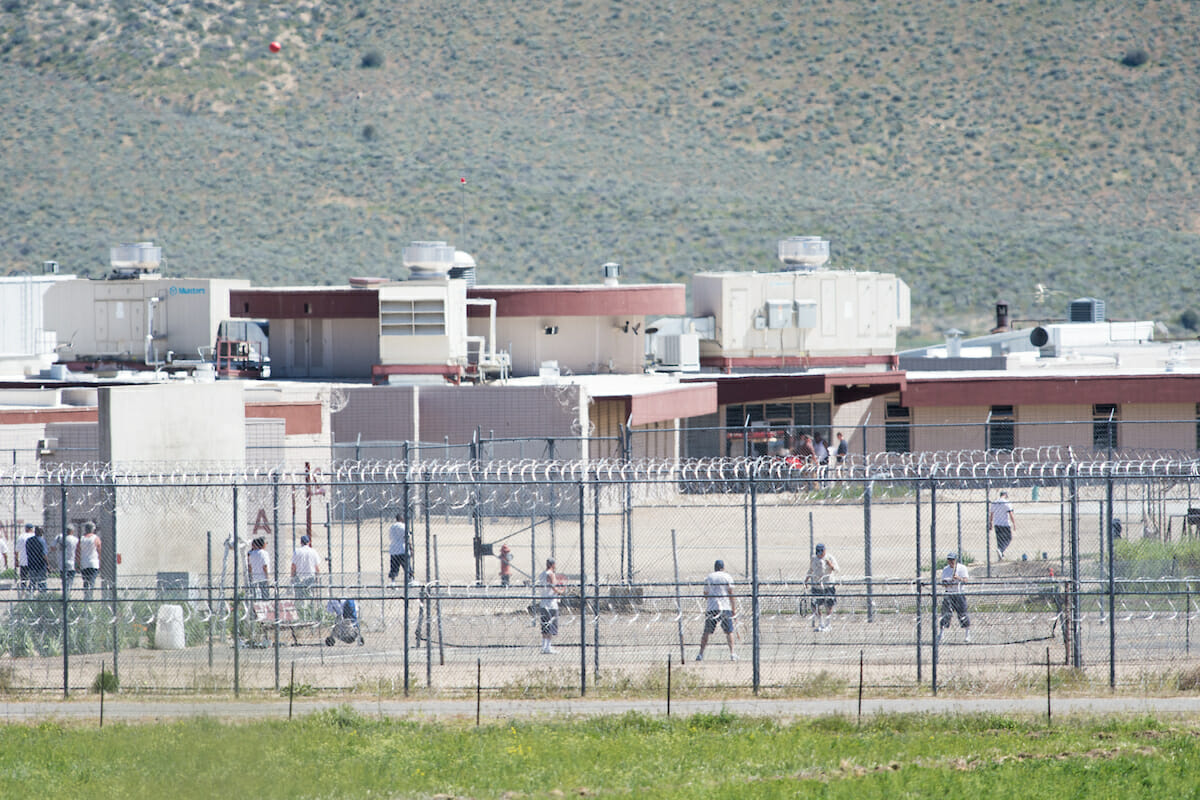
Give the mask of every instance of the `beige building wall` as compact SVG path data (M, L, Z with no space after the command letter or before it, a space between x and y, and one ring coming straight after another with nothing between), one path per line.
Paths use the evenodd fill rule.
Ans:
M1180 403L1170 404L1129 403L1120 405L1122 424L1119 428L1119 445L1123 449L1192 450L1196 449L1197 423L1197 408L1195 404Z
M912 409L910 441L913 451L983 450L987 447L985 423L988 417L989 406L956 406L952 407L925 407Z
M543 317L510 317L497 319L497 350L510 350L512 357L512 373L514 377L538 375L542 362L557 360L561 374L634 374L643 372L645 361L645 317L563 317L547 316ZM470 318L469 327L471 335L488 336L488 318ZM630 321L629 332L623 328L626 320ZM547 329L557 332L547 334Z
M1088 451L1092 450L1092 407L1088 405L1071 405L1023 406L1015 407L1017 425L1015 433L1017 447L1030 448L1053 446L1071 447Z

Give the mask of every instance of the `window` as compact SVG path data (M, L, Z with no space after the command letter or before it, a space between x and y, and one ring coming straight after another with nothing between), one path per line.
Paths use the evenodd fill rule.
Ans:
M1119 431L1119 407L1114 404L1095 404L1093 408L1093 447L1097 450L1106 450L1119 447L1118 435Z
M1012 450L1015 446L1015 418L1014 407L1010 405L991 406L987 429L987 440L986 449L991 450Z
M885 451L890 452L906 453L911 451L910 436L910 409L898 404L887 404L885 419Z
M1200 403L1196 403L1196 440L1195 445L1197 450L1200 450Z

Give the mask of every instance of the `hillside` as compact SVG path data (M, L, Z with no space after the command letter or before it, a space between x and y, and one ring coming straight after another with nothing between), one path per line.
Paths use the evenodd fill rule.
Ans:
M1120 3L829 0L825 2L560 0L528 9L505 2L329 3L289 0L135 3L128 0L0 0L0 95L5 131L0 169L0 273L18 273L55 258L69 271L101 276L111 244L147 239L163 246L171 275L246 275L258 284L343 283L350 275L401 275L400 249L412 239L445 239L477 257L480 283L597 281L602 262L622 262L625 281L680 281L701 269L773 269L777 238L817 233L832 241L833 266L897 271L912 287L917 338L952 323L976 333L989 324L996 299L1008 300L1015 318L1061 317L1068 300L1085 295L1105 298L1111 316L1194 323L1200 210L1196 144L1200 139L1200 18L1185 0Z

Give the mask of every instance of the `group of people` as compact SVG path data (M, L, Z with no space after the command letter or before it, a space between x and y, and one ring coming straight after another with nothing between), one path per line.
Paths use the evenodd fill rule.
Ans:
M800 468L812 467L823 473L829 467L831 456L834 460L835 474L841 476L848 454L848 443L841 431L836 433L836 442L831 453L830 444L826 442L819 431L813 435L801 434L792 450L792 457Z
M73 587L77 572L82 578L85 599L91 598L100 570L101 542L93 522L83 524L83 537L78 536L76 525L69 523L64 531L47 543L44 529L29 522L25 523L23 532L17 539L15 545L18 597L30 597L48 592L49 575L56 574L60 576L63 592L69 592ZM6 566L8 551L4 552Z
M321 570L321 557L311 545L311 537L307 534L300 536L300 543L293 552L290 572L297 599L305 599L315 596ZM247 577L251 596L270 600L272 582L270 553L266 547L266 537L260 536L253 539L246 558Z

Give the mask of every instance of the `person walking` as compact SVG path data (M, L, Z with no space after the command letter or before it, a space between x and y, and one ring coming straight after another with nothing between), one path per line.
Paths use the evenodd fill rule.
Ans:
M396 580L402 569L404 574L403 582L411 582L412 574L408 547L406 526L403 521L403 513L396 513L395 521L389 528L389 549L390 561L388 577L390 586L394 586Z
M72 589L76 571L76 561L79 539L76 533L76 528L74 524L68 524L64 533L56 537L56 549L59 554L62 586L64 593Z
M700 643L700 648L695 660L702 662L709 638L719 625L726 635L730 660L734 661L738 660L734 647L733 635L736 612L736 602L733 592L734 582L731 576L726 572L723 560L717 559L714 563L714 570L706 578L704 584L704 596L706 600L706 612L704 629Z
M838 570L838 565L832 554L827 553L825 545L818 542L815 546L805 582L810 588L812 604L812 626L814 631L822 632L830 629L833 608L836 600L835 574Z
M837 442L835 452L835 471L838 478L843 476L845 462L848 455L848 444L841 432L836 433Z
M27 582L27 592L41 594L47 592L48 552L48 547L44 537L44 530L40 527L35 527L34 536L26 540Z
M270 553L265 549L266 537L258 537L252 540L251 549L247 556L248 582L250 586L250 593L252 597L256 595L264 600L270 599Z
M1012 530L1015 519L1013 510L1008 500L1008 495L1007 491L1001 491L999 499L991 504L990 515L991 524L994 530L997 548L1000 560L1005 560L1005 552L1012 542Z
M499 557L500 565L499 571L500 583L501 587L507 587L511 585L511 580L513 556L510 548L507 544L503 544L500 549Z
M15 545L15 555L18 581L17 585L18 597L23 597L28 590L28 541L35 536L35 527L33 523L25 522L23 533L17 539Z
M102 544L94 523L89 521L85 523L83 528L84 534L77 547L76 563L81 575L85 599L90 601L100 568Z
M546 561L546 568L538 575L535 583L539 593L539 617L542 643L541 652L546 654L553 653L552 641L558 632L558 620L559 598L564 592L564 584L560 581L560 577L556 572L556 564L555 559L549 557Z
M291 575L297 598L304 601L313 595L313 589L317 583L320 570L320 556L311 545L311 538L307 534L300 537L300 546L294 550L291 565Z
M969 573L966 566L958 562L958 555L956 551L949 551L946 556L947 563L941 573L940 582L944 590L937 643L942 642L946 628L949 626L952 613L957 615L958 621L964 632L964 641L971 642L970 621L963 587L969 580Z

